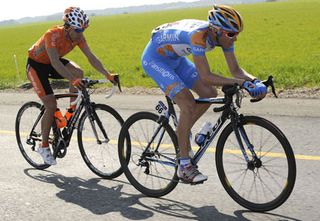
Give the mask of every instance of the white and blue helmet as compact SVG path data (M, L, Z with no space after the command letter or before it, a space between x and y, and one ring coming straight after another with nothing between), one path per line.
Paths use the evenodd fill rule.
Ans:
M208 15L209 13L208 19L209 23L222 29L229 32L235 32L240 33L243 29L243 21L241 15L234 9L228 6L224 5L214 5L212 10L209 10Z
M77 29L83 29L83 30L89 26L89 19L85 12L78 7L69 7L64 11L63 20L65 23Z

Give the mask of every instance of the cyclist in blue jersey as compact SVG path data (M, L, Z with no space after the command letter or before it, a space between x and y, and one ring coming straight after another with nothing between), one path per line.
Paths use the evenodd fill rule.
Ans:
M239 13L231 7L223 5L216 5L209 12L208 21L187 19L165 24L158 27L153 30L151 39L145 49L142 56L142 65L146 73L155 81L165 94L175 101L180 109L180 114L179 123L176 131L180 150L180 158L178 172L178 177L184 182L196 184L205 181L208 177L199 172L196 165L192 164L188 152L191 148L189 136L192 127L195 123L210 106L207 104L196 104L190 89L201 97L217 97L217 91L215 86L232 85L236 83L243 86L253 98L263 98L267 92L267 88L256 78L248 73L239 66L234 51L234 43L237 39L238 34L243 30L243 22ZM234 78L226 78L211 72L205 53L217 47L222 48L226 62L230 71ZM185 57L192 53L193 63Z

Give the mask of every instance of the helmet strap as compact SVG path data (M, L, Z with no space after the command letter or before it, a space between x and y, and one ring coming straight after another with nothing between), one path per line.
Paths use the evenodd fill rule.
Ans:
M222 33L221 29L219 30L218 30L214 33L216 33L216 40L218 44L220 44L219 41L220 36L221 38Z

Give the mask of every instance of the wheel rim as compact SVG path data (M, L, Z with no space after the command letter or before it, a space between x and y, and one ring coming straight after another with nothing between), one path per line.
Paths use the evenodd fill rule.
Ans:
M225 180L226 189L235 200L242 205L250 209L255 208L257 211L259 207L266 209L267 207L274 208L282 204L291 192L291 187L288 188L288 182L293 172L290 170L289 165L290 157L287 152L283 149L282 145L286 145L286 143L280 142L276 136L271 131L253 123L243 125L250 141L254 145L257 156L257 160L253 160L248 163L245 161L240 150L233 131L229 135L227 140L224 145L222 158L223 172L223 177L220 177ZM252 158L250 153L247 149L248 156Z
M16 134L19 147L22 154L29 164L37 168L48 167L48 165L44 163L42 158L36 151L40 142L30 139L29 135L32 128L36 120L40 113L40 104L35 105L37 104L33 103L35 104L30 104L25 106L19 114L17 123ZM39 122L33 133L34 137L41 139L41 126Z
M127 128L130 135L130 153L126 156L130 159L129 161L123 160L123 164L126 168L124 171L130 181L138 190L146 195L155 196L163 195L171 191L174 187L176 183L176 151L172 139L167 131L163 129L160 131L165 131L158 151L156 151L161 132L158 134L150 145L150 149L147 153L143 154L154 133L159 125L151 116L150 119L140 119L134 122ZM124 142L124 146L126 146L126 139ZM124 154L127 151L123 151Z
M109 139L110 140L105 140L103 135L96 122L94 124L97 130L99 139L103 143L98 144L95 136L90 122L88 116L84 119L84 123L80 129L81 133L82 150L82 155L86 163L93 172L99 175L107 178L113 176L113 174L121 170L121 166L118 157L118 140L119 132L121 129L122 122L121 122L108 112L103 109L96 108L96 112L103 125Z

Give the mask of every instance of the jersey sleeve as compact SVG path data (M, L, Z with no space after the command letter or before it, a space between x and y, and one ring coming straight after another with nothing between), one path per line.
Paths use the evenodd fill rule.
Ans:
M206 51L206 40L208 35L208 31L206 30L199 30L192 33L191 34L190 40L191 48L191 53L196 56L204 56Z

